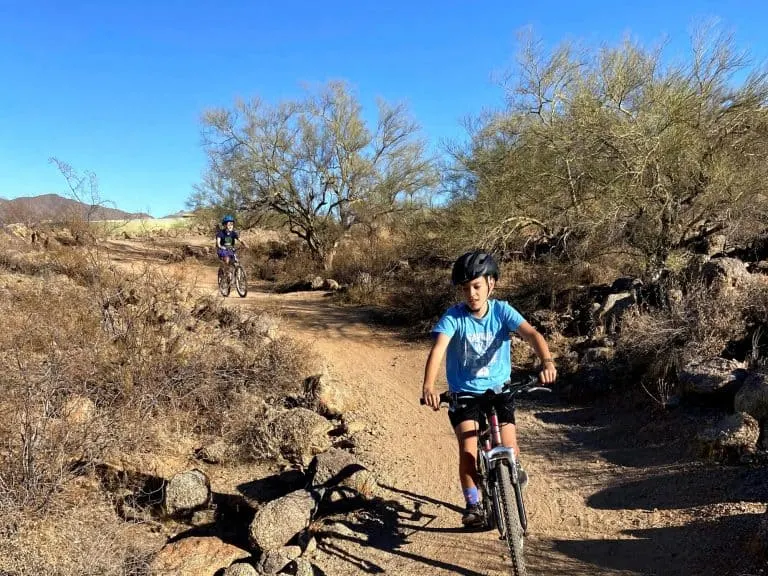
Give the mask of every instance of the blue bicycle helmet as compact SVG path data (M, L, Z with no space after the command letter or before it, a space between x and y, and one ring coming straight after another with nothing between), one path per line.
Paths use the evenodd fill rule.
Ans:
M231 215L225 215L222 219L222 225L225 225L230 222L235 222L235 218Z

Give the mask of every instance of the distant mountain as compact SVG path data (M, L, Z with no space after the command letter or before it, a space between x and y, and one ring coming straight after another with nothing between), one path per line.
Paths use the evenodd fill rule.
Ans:
M148 215L143 213L130 213L106 206L92 206L54 194L47 194L33 197L22 197L9 200L0 199L0 224L23 223L31 223L47 221L65 221L72 218L81 218L91 220L119 220L139 218L152 218Z

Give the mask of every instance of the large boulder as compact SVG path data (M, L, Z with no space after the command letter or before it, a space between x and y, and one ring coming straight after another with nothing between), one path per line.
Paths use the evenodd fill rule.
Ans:
M750 274L745 264L740 259L722 257L710 259L701 267L701 275L706 284L729 288L742 286L751 278Z
M734 391L743 383L747 375L745 363L734 360L716 357L691 361L684 366L679 374L679 380L683 390L688 393L701 394L710 394L719 392Z
M156 576L213 576L234 562L250 557L250 553L215 537L191 537L182 539L167 545L157 554L151 565L151 573Z
M257 511L250 525L250 539L253 545L266 552L282 548L293 538L308 527L317 505L315 497L309 492L305 490L299 490L267 503Z
M270 575L278 574L280 572L293 561L297 559L301 554L301 548L297 546L287 546L271 550L264 553L259 563L259 570L261 574Z
M379 492L379 484L374 474L368 470L350 453L337 448L333 448L322 454L316 455L309 468L313 487L320 488L328 488L339 487L347 489L367 499L375 497Z
M267 433L278 443L281 454L291 460L297 461L304 465L309 464L314 456L329 449L332 444L329 434L334 428L333 424L321 415L311 410L301 407L283 411L275 415L267 428Z
M597 311L596 316L595 325L604 327L608 333L613 332L620 326L621 319L626 312L637 303L635 292L626 291L617 293L608 294L604 302Z
M311 562L303 558L298 558L295 563L295 576L313 576L315 572Z
M249 564L243 563L235 563L230 566L224 571L223 576L258 576L258 572L254 567Z
M736 413L724 417L715 425L700 432L697 437L704 455L718 459L737 459L742 456L755 451L760 431L759 423L749 414L741 413Z
M190 513L209 504L211 495L209 478L201 471L195 469L174 475L167 485L165 491L165 510L171 516Z
M734 401L734 407L737 411L747 413L759 420L763 420L768 418L768 376L764 374L755 372L751 372L746 378L742 386L736 394Z
M340 417L354 408L354 398L348 386L342 381L331 375L325 366L321 372L306 378L304 382L304 395L316 409L320 413L327 417L334 418Z

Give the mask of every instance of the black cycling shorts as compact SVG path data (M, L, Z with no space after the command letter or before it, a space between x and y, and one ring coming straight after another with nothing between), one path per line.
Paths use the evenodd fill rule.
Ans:
M471 421L480 422L482 415L479 402L471 399L459 399L456 403L452 403L448 413L451 424L454 428L460 423L466 421ZM500 424L515 424L515 409L514 398L508 395L501 395L496 400L494 404Z

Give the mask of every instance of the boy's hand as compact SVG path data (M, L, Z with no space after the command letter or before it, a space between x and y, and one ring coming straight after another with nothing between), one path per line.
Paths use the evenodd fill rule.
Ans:
M440 409L440 401L439 394L436 393L433 386L424 385L423 390L422 397L426 405L427 405L436 411Z
M540 373L540 381L544 384L551 384L555 382L557 377L557 370L555 365L553 361L549 360L543 364L543 367Z

